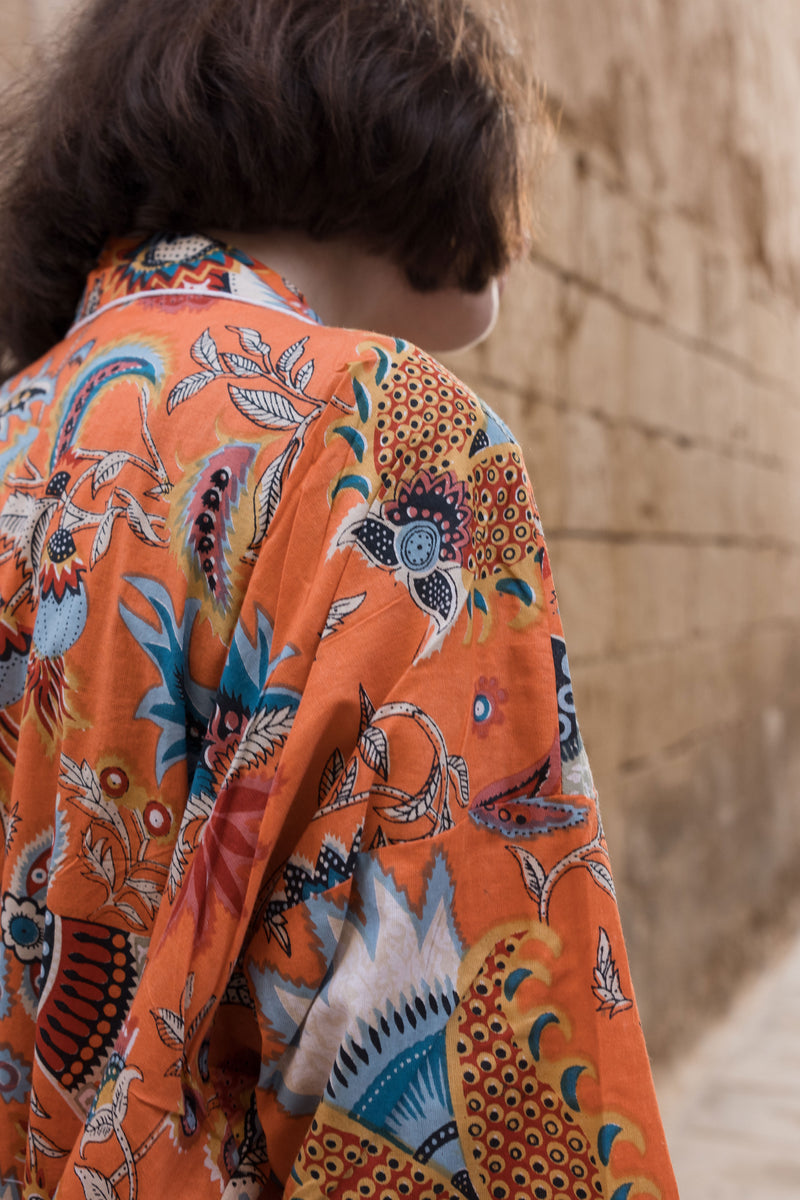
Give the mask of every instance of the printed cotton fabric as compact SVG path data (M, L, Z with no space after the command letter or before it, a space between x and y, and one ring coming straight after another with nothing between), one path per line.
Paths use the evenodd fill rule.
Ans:
M238 1196L620 1200L676 1197L635 1007L596 799L574 711L568 663L541 525L520 451L502 422L439 363L406 342L326 326L276 273L204 237L114 243L89 281L78 317L65 341L0 392L0 784L4 839L0 981L0 1150L4 1195L89 1199Z

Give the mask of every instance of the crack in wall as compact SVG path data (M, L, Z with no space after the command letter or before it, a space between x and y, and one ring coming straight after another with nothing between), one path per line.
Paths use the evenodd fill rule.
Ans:
M530 260L559 279L566 285L576 286L589 295L601 299L632 321L636 321L656 329L681 346L695 353L718 362L734 370L745 379L787 397L796 407L800 408L800 392L791 388L782 379L758 368L747 359L697 334L691 334L668 323L661 317L627 300L615 292L575 270L563 266L539 250L534 249L529 254Z

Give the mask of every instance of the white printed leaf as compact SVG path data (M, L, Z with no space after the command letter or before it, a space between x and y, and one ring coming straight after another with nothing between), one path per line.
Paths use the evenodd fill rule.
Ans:
M365 763L369 767L385 780L388 776L389 770L389 754L388 743L385 733L378 726L370 726L363 733L359 742L359 750Z
M294 381L294 387L301 392L305 392L313 376L315 363L313 358L298 368Z
M250 545L251 550L257 548L263 540L276 513L282 492L284 473L296 451L296 442L292 441L282 453L267 467L258 484L254 499L254 535Z
M208 369L213 373L219 373L223 370L220 360L216 344L208 329L206 329L191 347L191 355L199 365Z
M54 498L47 502L38 500L33 496L26 493L12 492L0 513L0 534L13 545L20 557L24 569L31 574L37 574L49 526L51 514L59 502Z
M100 862L101 869L111 888L114 888L116 880L116 872L113 858L113 854L109 846L102 855L102 859ZM100 854L99 845L96 849L96 855Z
M177 406L206 386L215 377L215 373L211 371L203 371L187 376L172 388L167 399L167 412L172 413Z
M0 514L0 533L15 545L21 545L28 540L32 528L41 511L39 502L36 497L28 493L14 491L9 496Z
M184 1043L184 1021L181 1015L163 1007L150 1011L154 1019L161 1042L170 1048L182 1050Z
M142 1080L142 1074L135 1067L125 1067L120 1073L116 1081L111 1103L113 1118L116 1126L121 1126L126 1116L128 1103L128 1093L132 1080Z
M153 544L166 544L165 540L159 537L154 528L148 515L144 510L138 500L130 493L124 489L118 488L116 493L127 501L126 516L129 526L137 537L144 542Z
M59 1158L65 1156L67 1151L59 1147L50 1139L38 1130L31 1127L30 1134L31 1140L37 1152L51 1158Z
M364 687L360 683L359 688L360 714L360 722L359 737L363 734L367 727L371 724L375 711L375 709Z
M352 802L353 792L358 770L357 760L353 757L343 777L338 791L330 803L319 809L314 819L346 807Z
M593 860L586 860L585 864L590 871L595 882L610 895L615 898L616 894L612 875L610 871L603 863Z
M75 1166L74 1170L83 1189L85 1200L119 1200L119 1196L110 1179L92 1168Z
M96 790L99 796L99 781L93 769L86 759L81 762L80 770L81 778L84 785L87 789Z
M344 760L340 750L337 746L333 751L324 768L320 781L318 797L321 805L330 793L344 770Z
M97 463L92 475L92 496L96 495L99 490L114 480L119 474L122 468L129 460L130 456L127 452L119 450L108 453Z
M102 820L108 822L108 817L98 779L89 764L84 760L80 767L66 756L62 754L62 773L60 781L75 791L76 795L71 798L81 804ZM70 765L65 767L65 758Z
M227 353L222 356L223 362L228 370L237 376L246 377L265 374L264 369L251 359L235 353Z
M105 511L97 528L91 549L90 562L90 568L94 567L105 555L110 545L114 522L123 509L111 505Z
M259 763L264 763L288 737L294 718L294 709L288 706L275 709L267 708L259 710L250 718L229 770L229 777L244 767L252 767Z
M111 1106L107 1103L96 1109L90 1120L86 1123L80 1145L81 1154L83 1154L85 1145L91 1143L101 1143L107 1141L113 1133L113 1120Z
M195 842L190 843L186 835L190 825L197 824L200 828L198 839L202 835L202 831L213 810L215 801L213 796L205 792L192 792L188 797L181 820L176 844L171 858L168 876L168 892L170 899L174 898L177 889L183 881L184 872Z
M243 349L251 353L259 354L267 358L271 351L270 345L263 340L259 332L249 328L228 326L230 330L238 335L240 343Z
M143 878L138 879L133 877L128 876L125 881L126 885L140 895L146 900L159 900L161 893L160 888L154 880Z
M196 1036L199 1029L208 1013L213 1007L216 1001L216 995L212 995L193 1019L189 1026L187 1033L187 1042L191 1043Z
M288 375L303 353L303 349L309 338L305 337L294 343L281 354L278 360L277 367L278 371Z
M37 520L32 528L27 557L32 573L37 575L45 544L50 521L51 509L48 507ZM26 556L24 548L23 550L23 560Z
M303 419L302 415L283 394L272 390L247 389L231 384L229 390L232 400L242 414L263 428L274 429L295 428Z
M538 859L529 851L521 847L509 846L508 848L518 860L526 889L537 902L541 899L546 880L544 869Z
M361 605L366 597L366 591L353 596L340 598L332 603L326 621L325 627L321 635L323 639L329 636L342 626L345 618L357 610Z
M44 1120L49 1119L49 1115L41 1103L36 1092L35 1088L31 1088L29 1106L32 1113L37 1117Z
M441 769L437 760L435 761L427 779L420 792L413 796L409 797L408 801L394 806L381 807L380 811L387 819L404 823L411 823L428 814L431 810L441 782Z
M84 786L83 776L80 768L77 763L63 752L60 760L61 774L59 778L59 783L73 790L83 790Z
M136 929L145 929L145 923L141 917L131 905L122 901L115 901L115 912L120 913L125 916L129 923Z
M609 936L603 927L599 927L597 964L593 972L594 983L592 989L593 993L600 1002L598 1011L606 1011L611 1018L618 1013L632 1007L633 1001L623 993L618 970L613 957Z

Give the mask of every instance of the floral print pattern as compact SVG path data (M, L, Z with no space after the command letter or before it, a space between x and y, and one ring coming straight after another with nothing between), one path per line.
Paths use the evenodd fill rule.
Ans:
M401 340L324 327L302 297L268 268L204 236L189 234L113 242L88 281L78 317L63 343L0 391L0 1144L0 1193L43 1200L119 1200L171 1196L398 1197L677 1200L635 1007L596 796L582 741L543 532L521 454L503 423L437 361Z
M37 960L41 957L44 927L44 917L37 903L28 899L19 899L7 892L3 898L0 926L2 930L3 943L9 949L23 962Z

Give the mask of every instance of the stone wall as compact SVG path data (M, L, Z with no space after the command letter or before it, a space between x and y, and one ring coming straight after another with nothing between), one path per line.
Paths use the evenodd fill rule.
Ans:
M542 231L532 262L515 272L493 340L453 364L509 419L523 442L548 535L583 730L599 786L646 1033L657 1058L679 1053L763 958L800 894L800 445L800 149L794 119L800 108L800 9L777 0L517 0L518 11L561 129L541 190Z
M561 128L541 188L541 237L532 258L510 277L500 325L489 343L452 363L509 420L523 442L549 538L583 729L599 785L646 1032L656 1057L678 1054L761 959L800 891L800 823L794 818L800 787L800 399L795 377L800 351L800 151L793 120L800 107L800 10L777 0L514 0L520 21ZM4 39L0 68L6 78L22 62L20 47L57 28L70 0L0 0Z

